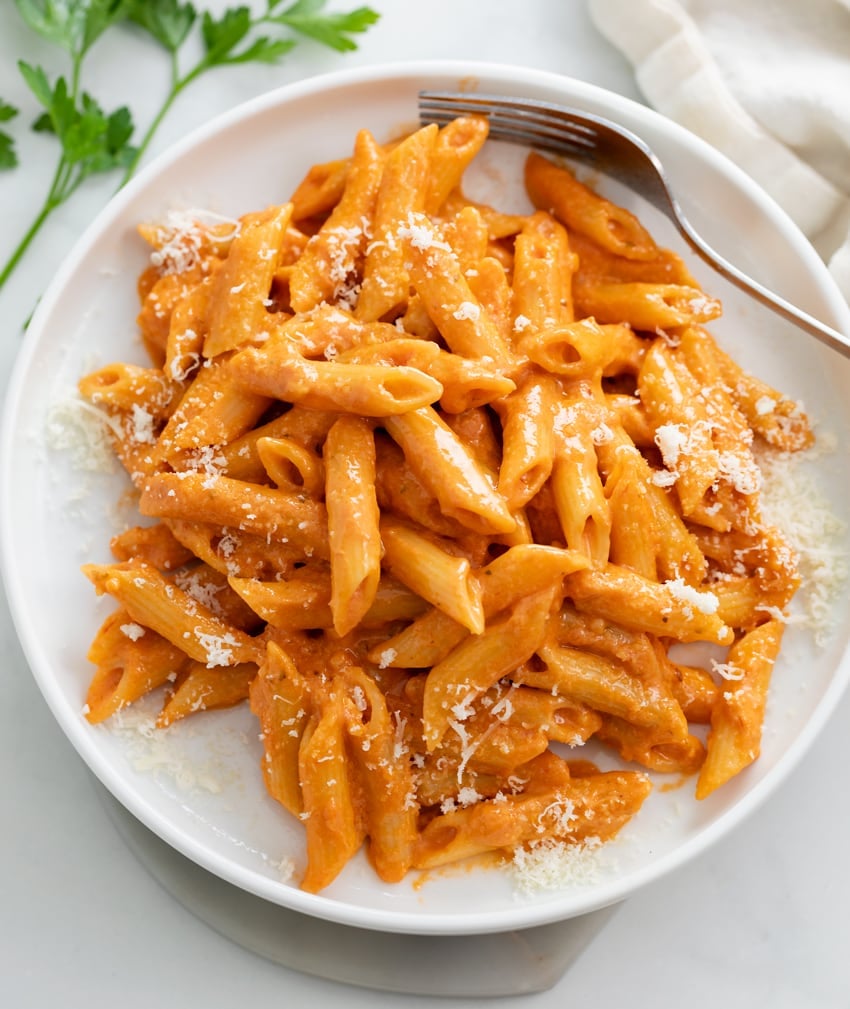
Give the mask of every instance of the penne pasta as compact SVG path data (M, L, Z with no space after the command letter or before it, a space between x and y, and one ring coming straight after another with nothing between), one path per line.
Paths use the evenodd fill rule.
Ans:
M547 211L539 210L528 218L515 240L512 290L515 316L514 331L518 329L517 322L521 319L521 329L539 333L574 321L572 277L579 262L570 249L566 230Z
M502 457L499 472L499 490L512 510L521 508L538 493L551 475L555 463L556 451L555 418L560 402L560 389L555 379L550 375L531 372L525 378L515 392L505 398L499 409L502 425Z
M98 667L88 687L85 705L85 716L90 723L97 724L156 689L175 680L188 661L185 653L159 634L135 622L127 610L122 608L113 612L100 628L89 650L88 659Z
M712 711L711 726L707 742L707 754L697 782L696 793L698 799L703 799L754 761L759 755L765 706L770 679L783 634L784 627L781 621L771 620L743 635L731 648L725 667L727 681Z
M256 440L256 452L267 475L279 489L296 493L302 490L313 498L319 498L324 494L325 484L325 468L322 460L316 453L292 438L278 438L263 436Z
M604 249L625 259L642 261L654 259L657 254L657 248L652 238L636 217L626 210L611 203L577 180L571 172L536 153L531 153L527 159L525 169L525 184L532 201L539 208L550 210L570 229L591 239Z
M301 885L306 892L317 892L329 884L360 847L365 837L364 825L354 797L353 771L346 756L344 711L341 694L332 690L319 704L317 712L308 724L301 739L298 756L298 770L304 809L303 819L307 837L308 863Z
M179 568L187 564L195 558L195 554L177 540L172 531L163 522L148 526L136 526L114 536L110 542L110 550L117 561L125 561L138 559L161 571L167 571Z
M259 662L262 657L262 648L255 640L237 628L221 620L210 609L151 568L138 561L112 565L85 565L84 572L99 593L107 593L123 606L133 622L154 631L192 659L206 664L209 668L234 665L241 662Z
M316 234L312 236L293 266L289 278L290 303L294 312L305 312L324 303L347 303L352 294L349 285L365 253L369 235L368 226L375 212L375 204L384 166L384 154L368 131L358 132L351 160L347 167L344 188L330 215Z
M347 412L375 417L385 417L410 411L436 402L444 391L439 382L414 367L390 367L310 361L282 343L267 348L246 348L230 361L230 371L235 381L256 394L269 396L314 410Z
M198 712L231 707L249 698L249 687L256 677L258 667L253 663L244 663L222 670L209 670L205 664L190 660L177 676L173 690L157 718L157 726L161 728L167 727L182 719Z
M303 557L303 552L289 543L270 542L268 537L249 533L235 527L221 526L189 520L169 519L165 522L179 542L212 569L224 576L249 577L269 579L281 576L292 569Z
M651 787L646 776L633 772L608 772L574 779L558 788L539 793L503 797L501 801L488 800L434 817L420 835L414 854L414 867L432 868L489 851L511 850L529 843L551 838L575 843L591 836L607 840L638 810Z
M559 596L557 590L547 589L519 601L508 616L494 622L479 634L466 638L441 661L431 668L426 683L423 711L423 736L428 749L433 750L449 727L463 721L465 708L495 683L527 661L543 643L551 615Z
M498 327L482 308L473 294L456 255L434 224L424 215L411 213L397 232L410 263L410 280L430 317L453 352L463 357L479 358L503 367L510 359L510 349L505 343Z
M307 686L291 658L278 644L270 642L267 648L266 657L249 687L250 705L260 724L264 751L261 765L267 788L272 797L294 815L299 816L304 810L299 769L299 750L302 737L307 727L312 707Z
M383 547L375 485L376 468L374 438L370 423L360 418L341 416L330 429L324 445L324 458L326 473L326 499L331 575L331 608L335 630L342 636L355 628L363 619L374 603L380 578Z
M424 407L398 416L386 418L385 428L401 448L409 465L420 481L438 500L445 514L475 532L488 534L511 533L516 527L516 522L506 501L497 491L492 478L481 466L449 427L432 408Z
M387 157L378 190L372 226L372 240L367 248L362 270L361 284L355 311L357 318L365 321L378 320L407 302L409 295L409 278L399 232L410 213L422 210L428 197L432 160L438 133L437 126L429 125L415 132L403 140Z
M608 564L604 568L586 569L568 576L567 594L572 598L579 610L609 619L631 630L643 631L687 642L703 640L723 645L732 644L733 632L718 614L719 601L711 591L694 589L681 579L669 580L662 583L655 582L627 569Z
M165 519L187 519L200 514L210 523L262 536L281 544L292 544L304 550L308 556L328 557L327 517L324 505L299 495L244 482L216 474L207 477L201 473L156 473L145 482L139 505L142 514Z
M600 421L593 404L585 395L581 386L562 396L555 420L555 453L551 481L554 506L566 545L596 561L603 562L608 559L610 550L611 524L610 506L605 495L596 452L596 443L608 437L608 430Z
M769 683L801 576L786 535L763 518L758 439L778 454L809 447L812 430L799 404L744 371L704 329L722 307L698 285L676 253L659 247L640 221L546 157L529 154L523 179L534 211L514 214L465 197L466 171L488 136L488 120L472 115L383 144L365 129L356 134L350 155L309 168L289 199L232 220L212 217L140 228L153 252L138 282L140 332L151 366L114 363L79 380L83 408L100 419L152 525L130 525L111 540L114 563L84 565L83 573L116 607L93 636L85 717L99 724L146 696L159 705L160 730L211 709L247 704L258 724L263 782L283 817L296 817L306 838L306 864L297 885L314 894L327 888L361 848L383 884L476 856L515 857L608 841L630 822L661 775L693 776L702 800L756 760L765 724ZM590 743L609 772L585 758Z
M242 220L241 228L231 243L227 258L212 280L206 317L208 330L203 347L204 358L211 359L227 351L231 351L268 333L268 312L265 304L269 299L275 268L286 230L292 217L293 205L289 203Z
M574 287L574 297L578 314L595 318L598 323L625 323L635 330L656 331L710 321L719 317L721 310L720 302L706 296L700 289L678 284L653 284L637 282L615 283L588 278L577 278Z
M627 674L622 664L580 649L563 646L543 645L538 653L547 669L540 672L524 671L521 682L533 687L554 690L561 696L632 724L653 730L655 739L661 742L682 741L687 735L687 723L681 708L672 696L666 696L654 686L647 686L642 680Z
M397 882L404 878L411 864L414 845L418 835L417 805L413 799L414 791L413 769L409 763L399 759L397 724L393 719L384 695L374 680L359 667L351 666L342 674L352 700L346 707L346 731L355 755L355 763L362 772L365 828L368 839L368 856L377 874L385 882Z
M441 129L434 144L424 205L425 212L435 214L440 212L449 196L460 184L465 171L485 142L489 131L488 120L482 116L458 117Z
M484 628L484 617L480 587L473 575L470 563L466 558L453 555L440 548L438 544L403 523L385 517L380 524L380 534L384 552L383 565L388 572L419 595L475 634L481 633Z

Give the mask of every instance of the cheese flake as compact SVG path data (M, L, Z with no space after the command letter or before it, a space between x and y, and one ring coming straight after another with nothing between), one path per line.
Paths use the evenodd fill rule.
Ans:
M228 632L222 635L203 632L199 628L195 628L194 633L197 640L206 653L207 663L207 668L230 665L233 658L233 647L239 644L232 634Z
M513 853L511 868L515 886L521 893L530 894L543 890L564 890L576 887L597 884L602 866L599 855L603 844L598 837L590 837L578 843L560 841L549 838L531 842L527 847L518 847Z
M667 580L664 584L673 597L704 614L709 615L717 612L719 605L718 597L714 593L706 591L701 591L689 585L681 578Z
M123 634L133 642L138 641L145 633L145 628L138 624L133 622L120 625L120 629Z

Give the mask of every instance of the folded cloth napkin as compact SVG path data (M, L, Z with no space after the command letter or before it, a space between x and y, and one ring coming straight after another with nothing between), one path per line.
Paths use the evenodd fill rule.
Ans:
M786 210L827 262L839 287L850 302L850 0L588 0L589 12L600 32L628 58L635 68L637 83L650 104L720 149L750 175Z

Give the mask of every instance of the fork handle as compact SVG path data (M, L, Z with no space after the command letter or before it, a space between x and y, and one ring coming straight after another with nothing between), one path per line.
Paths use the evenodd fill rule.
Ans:
M683 236L700 257L728 280L751 295L768 308L795 325L804 330L829 347L850 359L850 337L826 325L814 317L798 308L745 274L710 247L693 229L685 218L680 217L676 222Z

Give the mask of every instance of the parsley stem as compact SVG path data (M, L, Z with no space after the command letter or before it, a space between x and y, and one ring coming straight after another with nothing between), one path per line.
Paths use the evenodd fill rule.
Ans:
M72 76L70 93L75 106L79 95L79 91L82 63L82 56L75 54L72 58Z
M58 204L55 200L51 189L40 211L0 272L0 290L1 290L47 219Z
M2 289L46 221L53 211L70 198L79 187L85 176L79 171L74 176L74 165L62 155L58 162L45 199L39 212L0 272L0 291Z
M27 231L23 236L0 273L0 290L1 290L34 239L49 216L63 200L60 194L63 178L66 177L69 166L63 155L58 162L46 197L42 207Z
M57 205L65 201L77 186L70 186L70 179L73 167L64 157L60 161L54 181L49 192L48 199Z

